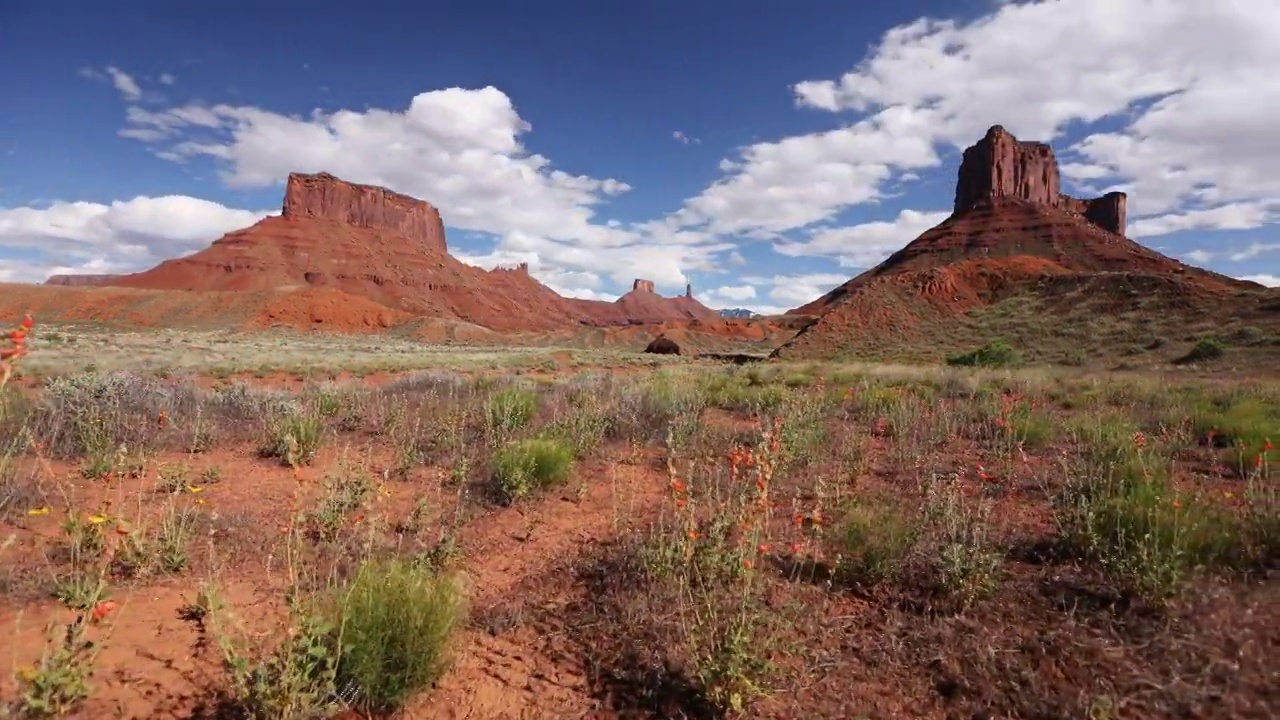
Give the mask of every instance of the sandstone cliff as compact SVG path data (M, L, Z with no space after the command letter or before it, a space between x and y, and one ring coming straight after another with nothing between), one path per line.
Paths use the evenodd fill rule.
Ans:
M288 178L282 212L285 218L311 218L365 228L387 230L408 239L419 242L428 253L447 253L443 221L438 210L429 203L379 187L345 182L328 173L310 174L291 173Z
M999 202L1004 199L1014 199L1063 210L1080 215L1093 224L1112 233L1123 235L1126 227L1126 194L1115 191L1095 199L1077 199L1061 192L1058 165L1052 148L1046 143L1020 141L999 125L990 128L982 139L964 151L956 189L954 211L958 213L972 208L983 202Z

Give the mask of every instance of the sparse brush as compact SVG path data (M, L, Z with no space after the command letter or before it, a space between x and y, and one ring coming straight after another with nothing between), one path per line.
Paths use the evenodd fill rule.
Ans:
M423 566L400 560L363 562L350 584L339 593L336 603L336 621L343 629L342 646L337 667L338 687L349 690L354 704L367 711L384 712L401 708L413 694L434 684L448 667L448 642L463 618L464 608L463 598L454 580Z
M574 449L562 441L550 438L532 438L508 444L497 452L493 459L494 479L501 497L508 502L520 499L539 489L561 483L568 478L574 463Z

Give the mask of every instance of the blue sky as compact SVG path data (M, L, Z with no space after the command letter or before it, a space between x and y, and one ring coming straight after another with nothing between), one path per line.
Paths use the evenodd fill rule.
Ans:
M105 5L20 0L0 8L0 93L10 111L0 115L0 280L41 281L48 273L133 271L199 249L218 236L278 209L287 172L327 170L352 181L379 183L430 201L442 209L453 254L481 266L529 261L536 275L562 293L613 298L635 277L649 277L670 294L689 281L708 304L774 310L797 306L875 263L947 215L960 150L997 122L1022 138L1051 141L1058 151L1067 191L1086 196L1117 187L1131 193L1130 236L1169 254L1237 276L1279 283L1280 141L1269 118L1279 116L1280 6L1258 2L1201 4L1164 0L1077 0L1018 4L991 0L873 3L822 1L718 3L663 0L620 4L581 1L432 3L224 2L204 6L142 1Z

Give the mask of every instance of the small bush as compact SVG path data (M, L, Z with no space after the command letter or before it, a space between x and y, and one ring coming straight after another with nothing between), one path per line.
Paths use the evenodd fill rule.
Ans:
M967 353L948 357L946 363L952 366L979 367L1004 367L1019 363L1021 359L1019 353L1004 341L997 339Z
M295 410L291 410L280 414L271 421L268 429L269 435L268 442L261 453L264 457L277 457L286 465L299 465L312 463L322 443L324 428L322 420L318 415Z
M508 502L527 496L535 490L562 482L568 477L574 462L574 448L562 441L550 438L534 438L508 444L494 456L494 480L503 499Z
M1189 352L1175 362L1180 363L1188 363L1203 362L1221 358L1225 353L1225 345L1218 340L1211 338L1205 338L1196 342Z
M435 573L422 566L398 560L370 561L363 564L349 586L339 595L337 624L342 628L342 646L337 668L337 687L352 689L356 705L369 712L385 712L400 708L416 692L433 685L448 667L447 650L448 641L462 619L464 607L462 595L452 579Z
M921 520L887 504L856 504L848 511L837 526L835 535L838 551L842 557L840 571L847 581L874 583L895 579L903 568L908 556L920 537Z
M533 418L537 410L538 398L534 392L523 388L513 387L498 391L490 397L486 405L486 417L489 429L500 434L508 434L524 428Z

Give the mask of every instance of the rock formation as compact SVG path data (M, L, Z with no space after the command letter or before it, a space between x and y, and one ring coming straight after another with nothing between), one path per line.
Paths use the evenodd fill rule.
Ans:
M643 351L645 353L671 355L681 355L681 348L677 342L663 335L661 335L650 342Z
M99 286L108 285L121 276L114 274L56 274L48 277L45 282L46 285L77 287Z
M689 299L693 299L693 294L692 287L691 283L686 285L685 297Z
M1140 317L1157 306L1173 316L1194 309L1201 314L1235 294L1262 292L1261 286L1182 263L1124 237L1126 196L1120 192L1085 201L1060 193L1057 163L1048 144L1019 141L997 125L962 155L952 215L868 271L788 314L817 318L775 353L782 358L822 358L877 348L903 347L912 337L948 337L970 312L1028 293L1043 300L1049 292L1065 293L1087 286L1093 293L1073 299L1076 309L1085 299ZM1146 296L1141 288L1157 288ZM1057 307L1072 308L1066 301Z
M300 318L316 326L367 326L369 322L324 321L324 313L343 314L345 305L332 299L341 295L375 303L405 315L456 321L503 332L544 331L587 326L620 326L715 318L715 313L688 296L668 298L656 294L652 280L636 279L633 290L614 302L563 298L531 276L528 264L488 271L461 262L448 254L441 214L428 203L378 187L349 183L326 173L289 175L282 213L221 237L200 252L166 261L144 272L118 276L50 278L50 285L104 285L151 290L307 293L306 312L288 312L279 298L272 299L271 318Z
M429 203L379 187L345 182L327 173L310 174L292 173L288 177L282 213L285 218L314 218L359 227L389 231L408 239L420 242L428 253L447 253L443 221L437 209Z
M998 124L991 127L980 141L965 150L959 171L953 212L962 212L985 202L999 202L1005 199L1014 199L1065 210L1082 216L1094 225L1123 236L1126 225L1126 194L1119 192L1112 192L1095 199L1079 199L1061 193L1059 169L1052 149L1047 143L1020 141Z

